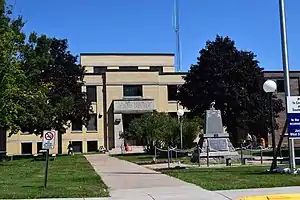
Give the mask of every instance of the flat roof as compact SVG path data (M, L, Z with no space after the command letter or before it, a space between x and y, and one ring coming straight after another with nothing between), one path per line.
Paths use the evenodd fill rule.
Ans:
M113 55L122 56L175 56L175 54L173 53L80 53L80 56L115 56Z

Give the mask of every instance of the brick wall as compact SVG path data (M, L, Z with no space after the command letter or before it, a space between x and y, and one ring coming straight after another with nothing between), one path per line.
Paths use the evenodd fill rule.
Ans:
M300 95L299 85L300 83L299 81L300 77L300 71L291 71L290 74L290 87L291 95L296 96ZM279 114L279 118L276 119L279 124L279 128L280 129L276 130L276 140L278 144L278 141L282 132L286 117L286 111L284 111ZM265 77L269 79L271 79L275 81L284 79L284 75L282 71L265 71ZM285 97L285 93L283 92L279 92L281 93L277 93L277 97L283 100L284 104L284 107L286 107ZM295 140L295 145L300 147L300 138L299 140ZM284 139L282 147L287 146L287 139ZM271 139L269 136L269 141L271 144Z

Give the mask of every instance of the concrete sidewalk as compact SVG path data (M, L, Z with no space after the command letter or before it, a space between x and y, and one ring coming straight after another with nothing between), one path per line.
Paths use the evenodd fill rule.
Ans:
M101 177L104 182L109 188L112 199L124 199L154 200L165 200L169 199L176 200L192 199L205 200L229 200L223 194L219 194L215 192L208 191L192 184L187 183L175 178L162 174L132 163L112 157L105 155L94 154L96 155L86 155L87 160L91 163L95 170Z

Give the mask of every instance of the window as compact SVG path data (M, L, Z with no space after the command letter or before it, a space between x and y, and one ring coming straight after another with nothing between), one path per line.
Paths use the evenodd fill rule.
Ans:
M90 102L96 102L97 100L96 101L97 97L96 86L86 86L87 96L87 100Z
M21 143L21 154L32 154L32 143Z
M277 92L285 92L284 80L278 80L276 81L277 85Z
M138 71L138 66L120 66L119 69L121 71Z
M98 149L98 142L96 141L87 141L87 152L96 152Z
M74 153L82 153L82 141L72 141L73 149Z
M97 114L90 114L90 118L87 126L87 131L97 131Z
M169 85L167 86L168 88L168 101L175 101L177 100L176 96L177 94L178 86L176 85Z
M159 71L157 72L162 73L163 71L163 67L161 66L150 66L150 71Z
M123 96L126 97L141 97L143 96L142 85L124 85L123 88Z
M42 149L42 142L37 142L37 153L39 153Z
M72 131L82 131L82 123L78 122L74 122L76 121L72 122Z
M107 71L107 67L105 66L94 66L94 73L103 73Z

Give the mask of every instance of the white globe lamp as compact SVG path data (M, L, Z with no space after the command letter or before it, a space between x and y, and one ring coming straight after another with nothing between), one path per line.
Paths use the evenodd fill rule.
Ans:
M277 85L275 81L271 80L268 80L264 82L263 86L263 90L267 93L272 93L276 91L277 87Z
M180 109L177 111L177 115L180 117L182 117L184 114L184 110Z

